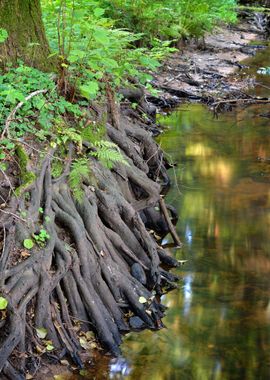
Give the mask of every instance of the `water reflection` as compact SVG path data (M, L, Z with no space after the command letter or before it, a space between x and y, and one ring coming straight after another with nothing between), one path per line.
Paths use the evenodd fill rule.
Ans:
M189 315L192 301L192 289L193 275L191 274L187 274L189 275L184 276L183 281L184 284L183 289L183 314L184 316L188 316Z
M172 159L181 163L175 174L181 181L181 195L175 186L168 196L168 201L178 207L180 216L179 233L185 240L184 250L175 252L179 259L190 259L180 271L182 279L181 289L167 296L167 301L170 306L165 324L170 328L153 334L146 332L128 337L124 346L125 355L133 361L134 371L127 379L193 379L197 380L266 379L270 378L270 305L270 206L269 165L265 160L270 154L269 120L259 117L263 109L254 106L224 115L217 120L201 105L192 105L162 121L171 127L163 135L160 142Z
M110 361L109 368L109 377L110 379L121 380L131 374L132 370L130 363L124 358L122 357L118 357L120 358L115 358Z

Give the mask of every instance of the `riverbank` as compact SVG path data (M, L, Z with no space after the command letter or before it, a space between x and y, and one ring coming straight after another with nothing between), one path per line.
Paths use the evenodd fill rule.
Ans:
M80 110L85 113L92 111L82 129L72 118L71 124L63 124L65 128L58 133L65 135L66 140L48 138L38 141L30 132L22 138L11 138L14 145L13 155L6 149L0 176L1 205L0 210L0 292L1 296L0 321L0 371L3 379L22 380L42 377L42 371L49 369L44 378L55 375L54 365L64 360L74 368L82 368L87 356L98 348L115 356L121 355L120 345L124 334L130 331L146 329L157 330L163 328L162 318L165 314L165 308L160 301L160 296L175 286L179 278L166 270L179 264L161 247L155 235L166 234L174 228L169 217L170 210L164 203L162 195L169 182L163 153L144 122L119 113L116 102L111 102L110 112L93 103ZM10 138L8 123L1 136Z
M182 46L179 51L171 56L163 65L158 73L154 74L153 84L160 92L158 97L149 96L147 99L162 108L167 108L181 103L187 101L198 101L211 104L218 100L239 97L243 96L243 92L255 85L255 80L254 76L248 76L246 77L242 74L247 67L244 62L248 58L254 56L258 50L266 48L267 44L263 39L263 33L257 31L248 23L242 21L238 25L232 26L225 26L218 28L212 33L205 36L204 40L200 41L190 41L187 46Z

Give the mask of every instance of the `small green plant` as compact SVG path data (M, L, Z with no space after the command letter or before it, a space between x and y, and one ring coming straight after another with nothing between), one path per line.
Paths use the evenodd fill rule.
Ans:
M5 298L1 296L0 297L0 311L5 310L6 310L6 309L8 305L8 300Z
M91 153L92 156L97 158L103 165L109 169L112 169L116 163L120 163L126 165L128 165L128 163L124 158L117 145L111 142L103 140L102 140L94 142L94 146L97 150Z
M34 244L33 240L28 238L29 239L25 239L23 242L24 249L25 248L29 250L31 250L33 248Z
M44 247L46 244L47 240L51 239L50 238L50 235L48 233L45 229L40 229L39 233L38 234L34 234L32 235L35 241L40 247Z
M72 191L75 199L80 202L83 198L84 194L82 187L83 181L89 179L90 171L89 164L87 159L82 158L80 159L74 160L71 166L71 170L69 176L69 184Z
M104 81L109 80L111 85L116 87L126 82L130 76L135 77L141 82L146 83L151 77L141 70L142 67L148 69L156 69L159 65L154 52L149 51L149 49L135 48L136 42L143 36L140 34L135 34L123 29L115 28L112 19L104 16L106 9L100 6L101 2L92 0L93 1L75 2L71 0L60 1L53 2L43 1L43 13L45 21L47 34L54 52L53 54L57 55L61 61L62 72L72 85L79 89L82 96L89 100L93 99L105 91L105 86ZM55 23L55 13L58 13L58 24Z
M0 28L0 43L4 43L8 37L8 34L6 30L2 28Z
M50 131L56 120L61 117L63 118L68 114L72 116L79 125L82 114L78 105L70 103L57 94L55 82L51 76L36 69L21 64L16 68L9 68L5 74L0 76L0 133L8 117L12 111L19 102L23 102L23 104L12 119L10 124L9 135L13 138L19 138L23 136L27 133L34 133L40 140L44 140L50 136ZM10 141L5 140L1 142L1 149L12 150L14 146L12 146ZM28 95L40 89L46 90L46 92L33 97L28 101L25 100Z
M128 29L136 33L142 33L142 43L152 45L153 39L169 40L184 37L198 37L203 36L206 31L210 31L219 21L233 22L237 19L235 10L236 4L236 0L203 0L199 1L195 0L159 0L155 1L149 0L101 0L101 4L106 10L105 14L115 20L117 27Z

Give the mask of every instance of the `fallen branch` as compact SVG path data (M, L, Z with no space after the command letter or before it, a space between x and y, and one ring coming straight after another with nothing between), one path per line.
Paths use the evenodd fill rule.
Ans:
M216 108L223 104L236 104L240 103L245 104L243 103L260 104L265 104L270 103L270 98L255 98L250 96L247 98L230 99L226 100L226 99L218 101L213 103L212 106Z
M182 244L179 237L171 220L169 214L163 197L161 195L159 202L160 208L166 220L169 229L173 239L178 248L182 246Z

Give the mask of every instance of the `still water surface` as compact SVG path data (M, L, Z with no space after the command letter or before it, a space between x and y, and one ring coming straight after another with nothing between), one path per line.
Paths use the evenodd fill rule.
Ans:
M123 347L124 361L109 365L109 359L85 375L86 379L167 380L270 380L270 119L262 116L270 112L270 107L252 106L238 109L214 119L212 113L200 104L181 106L178 111L163 119L161 123L167 127L160 140L161 146L178 166L171 173L173 186L166 200L177 208L181 218L177 227L184 244L183 248L175 253L179 259L188 259L187 263L177 271L181 278L180 289L165 296L163 301L169 308L164 322L168 328L158 332L145 332L127 335ZM259 87L258 93L265 96L268 89Z
M197 380L270 379L270 127L269 119L258 116L264 111L254 106L225 115L216 120L201 104L182 107L168 119L163 121L171 127L166 131L160 141L165 151L179 164L172 176L178 179L180 192L175 185L166 200L177 207L181 219L178 226L179 233L183 240L184 248L176 254L179 258L189 260L179 272L182 278L181 289L165 296L169 309L165 322L169 329L154 334L146 333L131 336L124 346L125 356L131 359L135 369L129 379L193 379Z
M202 105L194 104L181 106L178 111L160 121L168 127L160 139L161 146L178 166L171 174L173 185L166 200L177 208L181 219L178 225L178 231L184 243L183 249L175 253L179 259L190 260L178 272L182 279L180 290L170 293L164 300L169 307L165 323L169 329L154 333L147 332L129 336L124 345L124 355L132 362L133 372L127 379L180 380L270 380L270 130L269 105L240 108L214 119L212 113ZM250 67L244 75L253 75L260 66L270 66L270 49L266 49L247 63ZM260 96L270 96L270 78L257 74L257 80L261 84L251 91Z

